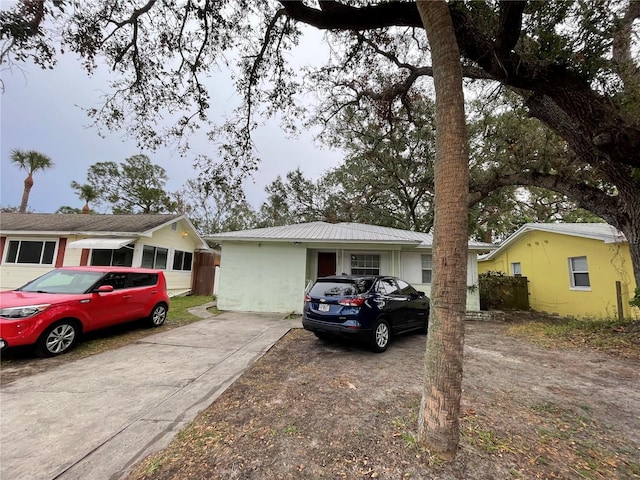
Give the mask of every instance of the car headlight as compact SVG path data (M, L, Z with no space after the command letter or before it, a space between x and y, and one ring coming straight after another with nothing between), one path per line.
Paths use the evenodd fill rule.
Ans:
M31 317L47 309L51 304L40 304L38 305L34 305L18 307L9 307L0 309L0 317L11 319L21 319Z

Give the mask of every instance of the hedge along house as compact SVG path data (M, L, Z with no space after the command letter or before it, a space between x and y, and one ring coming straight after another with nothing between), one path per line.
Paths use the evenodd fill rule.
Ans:
M514 275L520 275L528 279L530 308L536 311L565 316L592 318L616 318L620 315L627 318L640 318L640 310L629 305L629 301L633 296L636 288L628 245L624 235L612 226L602 223L574 223L552 224L527 223L508 238L495 250L479 260L479 273L491 271Z
M261 312L302 313L305 288L318 277L336 274L377 274L398 276L430 295L432 272L432 235L428 234L366 224L313 222L309 223L223 233L205 237L208 241L221 244L221 261L218 288L218 307L222 310ZM467 266L467 282L470 288L467 297L467 310L479 311L479 295L477 287L477 254L496 248L491 244L470 242Z
M191 289L192 267L195 252L209 249L206 243L199 235L189 220L184 215L172 214L103 215L95 214L72 214L2 213L0 220L0 290L15 289L56 267L85 265L150 267L164 270L169 293L173 295L188 293Z

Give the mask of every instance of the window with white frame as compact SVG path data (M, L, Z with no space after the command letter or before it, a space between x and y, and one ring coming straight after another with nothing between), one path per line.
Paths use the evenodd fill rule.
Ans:
M176 250L174 253L173 270L191 271L192 267L192 263L193 253L189 252L182 251Z
M166 269L167 267L168 249L166 248L150 246L151 245L145 245L143 248L143 252L141 266L145 268Z
M511 263L511 275L514 276L518 276L522 275L522 270L521 263L519 262L513 262L515 263Z
M424 284L432 284L432 275L433 263L432 254L421 254L421 260L422 282Z
M380 275L380 255L364 254L351 254L351 274L356 275Z
M27 264L33 264L52 265L54 262L54 255L57 241L15 240L9 240L5 259L5 263Z
M133 243L118 249L93 249L91 253L91 266L123 266L128 267L132 266L133 260L134 247Z
M586 288L590 287L590 282L588 270L587 259L586 255L579 257L573 257L569 258L569 264L571 287L574 288Z

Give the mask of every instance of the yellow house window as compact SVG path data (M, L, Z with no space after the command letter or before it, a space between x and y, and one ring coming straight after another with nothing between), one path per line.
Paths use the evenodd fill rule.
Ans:
M581 257L575 257L569 258L569 265L571 285L572 288L583 289L587 289L590 287L590 283L586 256Z
M515 263L511 263L511 272L512 276L518 276L522 275L522 270L521 263L519 262L513 262Z

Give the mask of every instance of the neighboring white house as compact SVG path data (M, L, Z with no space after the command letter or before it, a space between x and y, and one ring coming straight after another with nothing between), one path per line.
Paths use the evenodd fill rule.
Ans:
M221 233L204 238L221 245L221 262L217 295L218 309L235 311L301 313L305 288L318 277L335 274L367 273L398 276L429 295L431 287L433 236L429 234L364 224L315 222L294 225ZM467 283L470 287L467 296L467 310L479 311L477 254L495 249L492 244L469 242L469 252L467 264Z
M2 213L0 217L0 290L16 288L56 267L64 266L97 265L129 266L157 268L165 271L168 289L171 294L187 293L190 289L194 251L209 250L206 242L201 238L189 220L182 214L141 214L131 215Z

